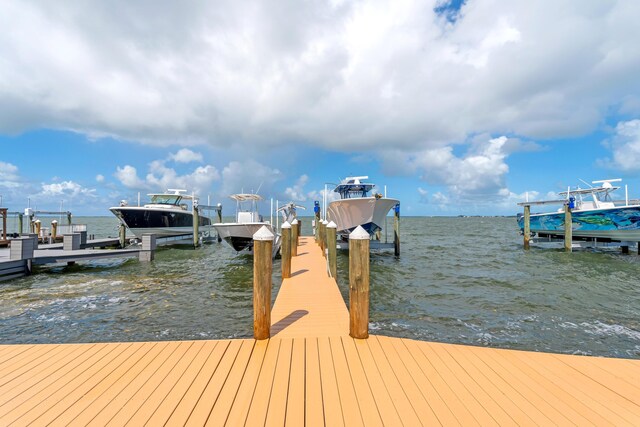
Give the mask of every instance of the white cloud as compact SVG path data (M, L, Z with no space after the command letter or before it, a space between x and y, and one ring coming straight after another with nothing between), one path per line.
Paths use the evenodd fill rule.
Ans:
M150 143L192 145L206 142L221 147L251 143L253 150L295 140L306 144L351 151L373 148L435 149L478 133L518 135L530 139L578 135L594 130L612 110L635 108L639 97L640 39L640 1L582 2L477 0L465 2L455 24L437 16L433 9L442 1L325 1L275 3L264 0L238 2L227 0L181 4L146 2L63 2L10 0L3 2L0 39L3 62L0 72L0 133L45 127L75 130L97 138L107 136Z
M19 180L18 167L10 163L6 162L0 161L0 187L11 188L15 188L19 186Z
M603 167L615 169L623 171L640 171L640 120L634 120L618 123L615 129L615 134L611 140L606 143L612 151L613 158L599 159L598 164Z
M295 184L291 187L287 187L285 190L285 194L290 200L294 201L303 202L307 200L307 197L304 192L304 187L308 181L308 177L305 173L298 178Z
M41 186L42 190L36 197L53 198L65 197L73 199L78 196L89 197L93 198L97 197L95 189L87 188L73 181L68 181L56 182L48 184L43 183Z
M97 174L99 175L96 175L95 180L99 183L103 183L105 181L105 177L101 174Z
M428 195L429 195L428 191L418 186L417 191L419 194L419 199L420 203L428 204L429 203L429 199Z
M281 171L276 168L271 168L254 160L250 159L245 161L232 161L222 169L222 187L221 192L223 197L242 192L249 193L254 192L266 197L272 197L276 191L275 184L284 177Z
M202 154L198 153L186 148L182 148L178 152L169 154L169 159L179 163L202 162L203 158Z
M118 167L114 175L125 187L132 189L143 189L147 188L147 184L142 180L138 177L136 168L130 165L126 165L123 167Z

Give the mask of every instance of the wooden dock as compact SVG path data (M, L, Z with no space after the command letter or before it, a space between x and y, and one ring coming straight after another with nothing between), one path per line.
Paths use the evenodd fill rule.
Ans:
M640 360L615 359L528 352L425 342L371 335L366 341L349 338L348 311L334 280L326 278L325 261L312 238L301 238L301 245L292 262L292 278L284 280L272 312L271 339L259 341L251 339L209 341L44 345L0 345L0 425L152 425L249 425L332 426L347 425L640 425Z

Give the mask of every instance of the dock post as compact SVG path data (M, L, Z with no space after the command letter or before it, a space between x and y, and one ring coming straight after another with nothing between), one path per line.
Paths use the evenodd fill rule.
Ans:
M621 253L624 254L629 254L629 246L628 244L624 245L625 244L621 245ZM627 243L626 241L625 243Z
M568 203L564 205L565 214L564 223L564 245L565 251L570 252L572 251L572 216L571 209Z
M217 211L218 223L222 223L222 205L223 204L219 203L217 205ZM220 236L219 232L216 231L217 235L217 240L219 244L222 240L221 236Z
M21 235L22 235L23 231L23 215L22 213L18 213L18 234Z
M193 244L194 248L197 248L199 244L199 211L198 206L193 206Z
M52 240L55 244L55 242L57 235L57 227L58 223L55 219L51 221L51 226L52 230L51 234Z
M526 250L530 249L530 205L525 205L524 208L524 249Z
M144 262L149 262L154 260L154 255L157 244L156 243L156 235L152 234L143 234L142 239L142 248L139 253L139 261Z
M27 275L32 273L32 260L34 256L34 240L30 237L20 237L11 241L9 252L9 259L13 261L25 261L25 272Z
M315 227L314 232L316 243L319 243L320 236L319 232L320 220L320 210L319 201L315 201L314 203L314 207L315 221L314 220Z
M253 298L254 318L253 327L255 340L261 340L270 338L271 310L272 267L272 251L274 235L266 226L262 226L253 236L254 246L253 269Z
M63 237L63 251L72 251L79 250L81 246L81 237L80 233L73 233L69 234L65 234Z
M126 243L126 227L122 222L119 227L119 239L120 247L123 248L125 247Z
M326 227L327 245L328 253L329 275L333 278L337 280L337 226L332 220Z
M298 222L298 246L299 244L299 240L300 236L302 236L301 232L302 230L302 220L296 218Z
M1 239L4 241L6 241L6 235L7 215L7 209L5 208L0 208L0 212L2 212L2 220L3 224L2 229L2 234Z
M349 236L349 302L350 324L350 335L352 338L363 339L368 338L369 310L369 306L370 298L369 294L370 284L369 272L370 264L369 258L370 238L369 234L359 225Z
M67 217L68 225L72 225L72 216L71 212L67 212Z
M291 276L292 239L292 226L286 220L281 227L282 240L281 251L281 259L282 277L283 279L292 277Z
M35 230L34 231L37 237L35 238L40 239L41 226L41 222L38 218L38 220L34 221L34 226Z
M400 234L399 230L400 226L400 205L398 202L394 207L394 255L399 257L400 253Z
M325 220L320 220L319 225L319 245L321 249L323 256L325 256L326 240L326 225L324 221Z
M291 222L291 255L293 256L297 256L298 254L297 245L298 247L298 221L299 220L295 219Z

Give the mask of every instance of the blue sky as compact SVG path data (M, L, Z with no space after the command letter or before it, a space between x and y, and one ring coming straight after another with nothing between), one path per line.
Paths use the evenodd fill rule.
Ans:
M401 201L404 215L514 214L526 191L538 200L586 180L623 177L632 197L640 197L640 64L640 31L633 17L640 16L640 3L621 1L528 2L466 1L389 1L355 2L337 0L281 3L250 1L241 7L234 2L187 2L174 6L124 2L107 7L100 2L5 2L0 24L0 172L1 204L20 211L29 203L41 209L57 209L62 202L77 215L108 215L108 207L149 192L182 186L233 209L226 196L233 192L257 190L264 196L310 205L320 197L325 184L349 175L365 175Z

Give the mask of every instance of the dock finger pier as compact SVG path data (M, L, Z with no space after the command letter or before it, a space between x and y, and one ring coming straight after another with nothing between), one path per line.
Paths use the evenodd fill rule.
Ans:
M286 222L282 230L282 284L271 308L273 235L265 228L254 235L254 339L157 342L20 345L0 345L0 426L50 425L55 426L79 425L150 426L214 425L332 426L501 425L640 425L640 360L562 355L427 342L369 334L369 237L353 231L349 244L349 301L345 302L335 281L334 248L322 249L314 237L295 236ZM328 225L324 242L335 242L335 229Z

